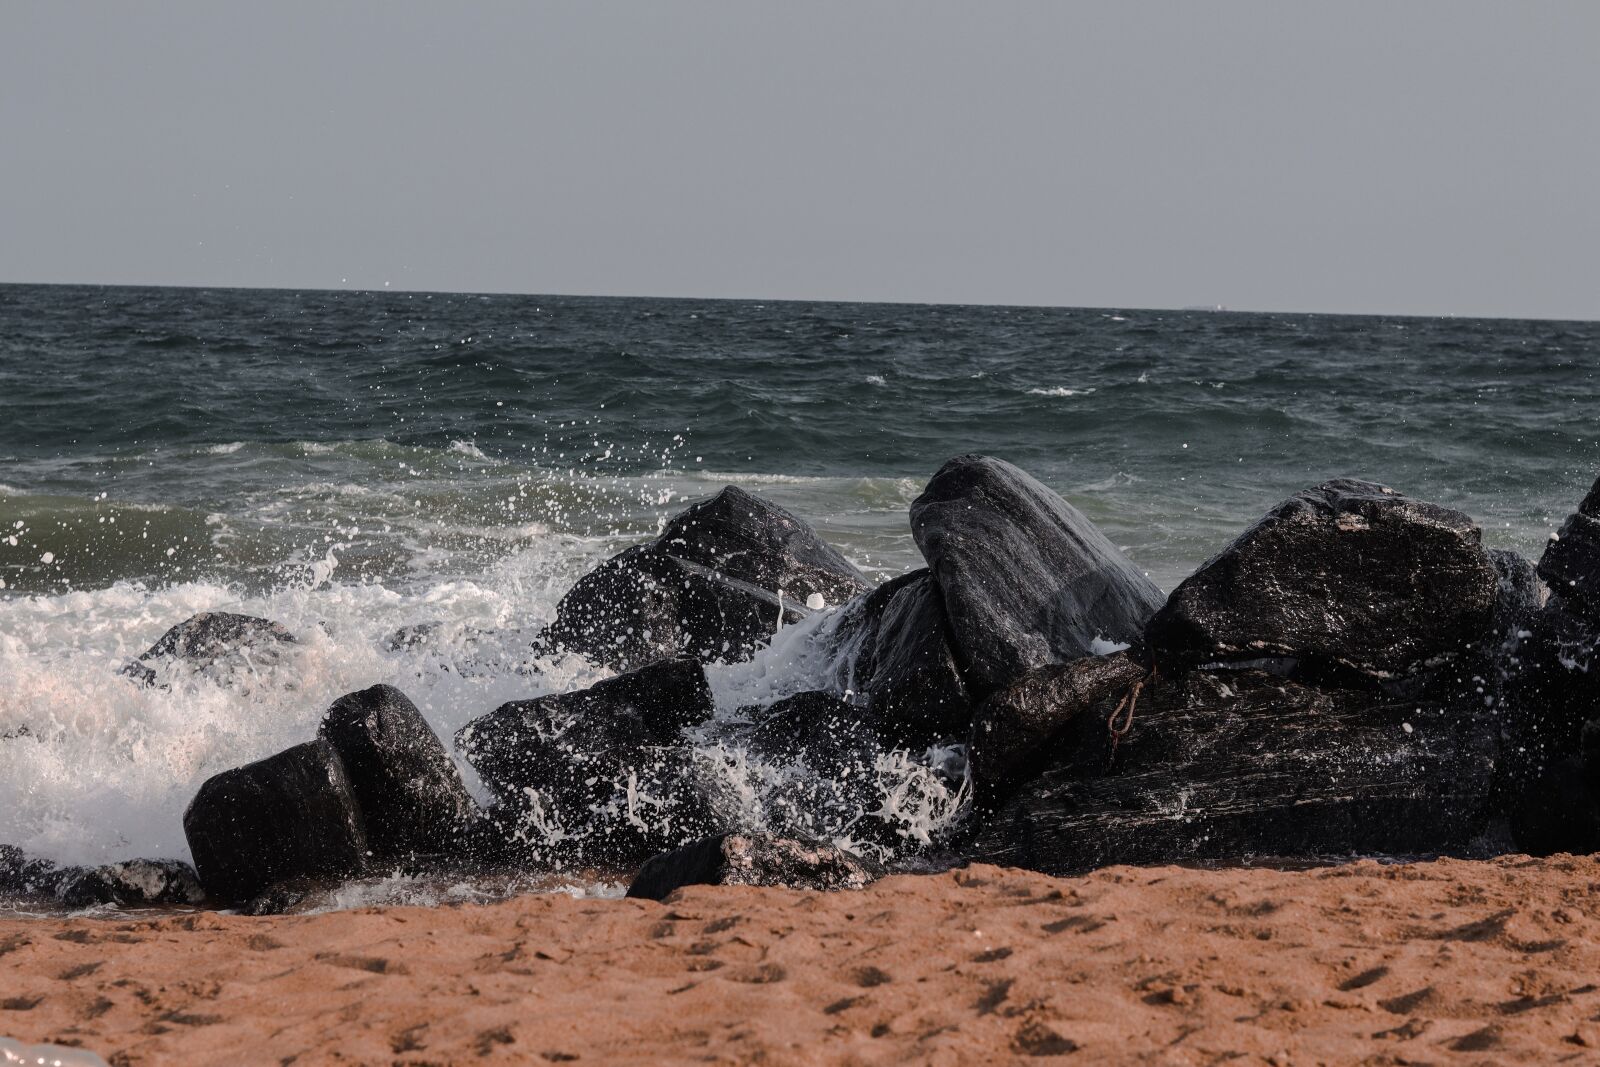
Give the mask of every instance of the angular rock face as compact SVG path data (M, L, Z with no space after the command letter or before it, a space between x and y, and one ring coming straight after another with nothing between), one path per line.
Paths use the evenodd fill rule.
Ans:
M769 639L781 620L788 625L806 618L805 604L813 595L834 606L868 588L862 575L808 526L787 511L730 485L710 500L695 504L673 519L655 541L625 550L580 580L558 605L556 619L545 635L550 644L620 670L668 657L690 654L704 661L743 661Z
M201 882L211 896L226 903L249 900L277 882L296 877L336 878L360 873L367 866L368 846L362 816L339 754L327 740L317 740L295 746L263 760L213 776L204 783L184 813L184 828Z
M1404 497L1386 486L1342 478L1301 492L1280 504L1177 588L1146 630L1145 641L1165 669L1174 671L1204 662L1296 657L1304 668L1325 668L1381 681L1399 679L1471 652L1491 629L1499 593L1499 573L1480 541L1480 529L1463 513Z
M940 468L911 509L912 532L941 593L954 653L970 696L979 701L1037 667L1094 655L1103 640L1126 644L1138 642L1147 620L1162 605L1161 593L1091 522L1058 495L1008 462L970 454L952 459Z
M318 732L338 753L365 820L368 840L374 856L379 859L451 850L478 811L447 751L410 700L399 690L383 684L343 696L330 707Z
M660 662L597 684L588 690L508 703L462 728L456 739L459 748L502 802L497 816L514 836L518 822L534 824L550 854L535 857L562 862L633 862L649 852L705 833L710 821L709 803L698 789L692 753L680 734L709 716L713 706L703 667L692 658Z
M782 886L791 888L830 891L865 888L882 873L871 863L834 847L764 834L735 833L708 838L653 858L642 866L626 893L630 897L661 900L678 888L690 885Z
M929 571L924 568L896 578L847 605L836 635L841 652L849 658L844 685L866 699L875 728L890 744L912 744L963 736L970 714L970 701L950 646L942 599Z
M246 615L223 612L206 612L195 615L170 629L148 650L122 668L120 673L152 685L157 681L156 666L163 662L182 662L192 669L205 669L230 660L248 657L264 664L276 663L285 647L298 641L286 628L273 621Z
M969 764L974 788L981 802L994 802L1037 774L1049 762L1052 741L1079 715L1114 695L1119 695L1148 674L1146 667L1126 651L1037 668L993 695L974 714L969 741Z
M1552 595L1561 599L1572 613L1600 621L1600 480L1597 480L1574 513L1570 515L1560 530L1549 542L1538 565L1538 574L1549 585Z
M1464 850L1487 824L1498 745L1498 723L1491 710L1454 710L1357 690L1313 690L1259 671L1200 671L1145 687L1127 734L1114 746L1107 722L1115 702L1114 693L1075 717L1051 745L1052 767L1023 786L981 827L964 853L972 859L1065 874L1117 863L1176 862L1261 856L1323 857L1350 854L1434 854Z

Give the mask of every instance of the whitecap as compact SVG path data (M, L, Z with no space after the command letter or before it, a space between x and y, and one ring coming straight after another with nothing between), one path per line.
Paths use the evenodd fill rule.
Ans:
M1050 388L1033 388L1028 390L1029 395L1034 395L1052 397L1069 397L1092 394L1098 390L1094 387L1073 388L1067 387L1054 387Z

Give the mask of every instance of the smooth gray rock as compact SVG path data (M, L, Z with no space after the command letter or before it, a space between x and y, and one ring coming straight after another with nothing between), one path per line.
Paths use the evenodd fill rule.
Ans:
M970 697L977 702L1036 668L1093 655L1102 639L1125 644L1138 643L1147 620L1161 606L1162 596L1153 583L1071 504L1017 467L989 456L967 455L947 461L911 507L911 529L942 597L952 648Z

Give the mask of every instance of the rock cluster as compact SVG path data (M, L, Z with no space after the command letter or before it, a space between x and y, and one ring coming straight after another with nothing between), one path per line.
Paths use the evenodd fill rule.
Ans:
M335 701L315 739L205 782L183 820L201 885L214 901L270 911L309 880L340 878L392 862L509 863L638 871L631 893L652 898L700 882L851 888L877 876L877 866L832 844L749 831L704 786L691 736L717 722L751 750L836 768L889 749L964 751L971 810L946 839L895 844L899 857L930 848L942 861L980 859L1063 873L1109 863L1459 853L1496 847L1508 828L1515 846L1534 851L1600 848L1600 680L1600 537L1600 481L1534 566L1512 553L1489 550L1469 517L1371 482L1338 478L1285 499L1166 596L1078 510L1022 470L995 458L967 455L946 462L911 508L910 530L928 566L875 587L799 518L733 486L677 515L658 538L605 561L570 590L536 648L574 653L621 673L584 690L511 701L467 723L453 740L493 800L482 810L468 793L449 753L400 691L380 685ZM833 657L810 691L718 718L705 666L748 659L779 629L823 609L831 614L813 635ZM172 630L141 662L285 639L269 624L218 623L209 615ZM114 899L132 876L41 871L0 853L0 878L52 892L70 882L77 899ZM858 774L853 842L889 841Z

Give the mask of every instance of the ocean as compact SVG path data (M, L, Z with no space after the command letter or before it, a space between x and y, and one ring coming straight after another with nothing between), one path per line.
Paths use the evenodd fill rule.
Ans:
M64 863L187 854L180 813L205 777L311 737L326 706L341 693L386 681L407 691L442 737L504 701L587 684L606 673L569 657L528 668L516 658L575 577L621 547L652 535L668 515L727 484L741 485L804 516L870 576L887 578L918 565L906 508L946 457L975 451L1007 458L1067 496L1166 590L1286 494L1336 475L1367 477L1473 514L1489 544L1534 556L1600 472L1600 323L1061 308L894 305L336 291L0 286L0 841ZM272 617L303 637L294 660L238 678L145 689L116 670L190 613L222 609ZM803 689L813 653L804 626L753 662L712 672L720 709ZM506 655L468 671L445 655L393 652L384 637L421 621L491 631ZM924 781L927 761L906 753L880 767L913 836L951 818L957 800ZM765 819L782 771L739 767L750 821ZM838 837L849 823L819 812L813 831Z

